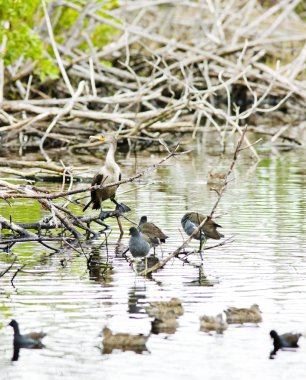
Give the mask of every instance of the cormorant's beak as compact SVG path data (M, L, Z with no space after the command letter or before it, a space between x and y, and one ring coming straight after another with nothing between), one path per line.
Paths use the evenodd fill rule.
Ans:
M105 140L105 137L101 135L99 136L91 136L88 138L92 141L96 140L102 142L106 141Z

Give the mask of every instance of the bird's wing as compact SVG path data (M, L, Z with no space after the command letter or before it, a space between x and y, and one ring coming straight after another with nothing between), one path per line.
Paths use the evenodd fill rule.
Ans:
M93 204L93 209L99 209L100 207L100 200L98 196L97 190L91 190L91 201ZM105 180L105 179L102 173L97 173L94 177L91 184L92 186L97 185L101 185Z

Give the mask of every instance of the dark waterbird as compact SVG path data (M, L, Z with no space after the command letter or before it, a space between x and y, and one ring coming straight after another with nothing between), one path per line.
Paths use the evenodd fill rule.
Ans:
M271 330L270 333L271 338L273 339L273 344L274 348L271 352L269 357L273 359L274 355L276 355L277 351L283 348L295 348L299 347L298 344L299 339L302 335L298 333L286 333L279 335L278 334L275 330Z
M148 237L153 247L155 254L155 247L161 244L161 243L165 243L168 236L164 234L162 230L157 226L153 223L147 221L147 216L142 216L140 220L138 228L140 232Z
M19 326L17 321L13 319L8 325L13 327L14 333L14 337L13 344L14 342L14 347L22 348L37 349L43 348L44 346L41 341L42 338L46 336L46 334L42 332L33 332L25 334L24 335L20 334Z
M111 183L116 182L121 180L121 170L119 166L115 160L115 154L117 147L117 139L113 136L109 136L105 137L101 136L93 136L92 139L98 140L102 142L106 142L110 143L108 152L106 156L104 164L101 168L95 175L92 181L91 185L106 185ZM102 209L102 202L109 199L116 204L116 209L120 212L125 212L130 211L129 207L123 204L118 203L115 198L116 192L118 185L99 189L91 190L91 200L87 203L83 209L84 212L92 203L92 209L101 209L100 218L104 220L107 215Z
M129 244L129 249L133 257L138 258L145 258L148 254L150 250L151 246L149 239L146 235L144 235L135 227L131 227L129 230L130 237Z
M217 230L218 226L220 228L222 227L214 221L211 217L201 214L197 212L188 212L181 218L181 224L184 230L188 236L191 236L192 234L205 219L206 219L205 223L201 228L199 232L192 237L195 239L200 240L200 244L199 251L202 252L202 245L208 238L218 240L225 236Z

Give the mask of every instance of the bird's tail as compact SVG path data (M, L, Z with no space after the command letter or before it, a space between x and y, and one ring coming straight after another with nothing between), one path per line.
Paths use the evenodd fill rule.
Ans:
M85 206L83 209L83 212L89 207L92 202L92 200L90 200Z

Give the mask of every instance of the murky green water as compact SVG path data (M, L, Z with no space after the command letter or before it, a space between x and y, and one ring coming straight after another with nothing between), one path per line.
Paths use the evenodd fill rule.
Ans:
M25 273L20 273L14 281L16 289L12 287L10 281L13 270L0 279L0 379L141 379L249 379L304 379L305 373L306 341L302 337L297 352L279 352L275 360L267 359L272 346L268 333L272 328L282 332L293 330L304 332L306 325L305 293L306 289L306 203L305 154L301 149L279 155L267 153L256 167L246 156L240 159L229 187L218 209L225 236L234 235L234 243L204 252L204 271L208 281L200 285L198 269L174 259L150 281L136 276L124 258L116 254L116 243L119 235L116 222L112 220L113 230L108 239L108 251L101 244L103 238L84 246L85 252L94 254L95 259L111 263L114 269L105 275L96 268L88 271L85 258L71 249L50 256L50 251L32 243L15 245L12 250L19 257L14 270L26 263ZM180 220L186 209L208 212L214 203L216 195L206 184L208 171L219 164L219 158L208 154L204 146L198 144L191 155L172 161L138 183L121 186L119 198L134 210L128 216L135 221L145 214L170 236L163 248L164 255L175 249L183 241ZM101 330L106 325L116 332L150 333L151 320L143 310L148 301L166 299L174 296L182 299L186 314L179 318L179 326L175 334L151 334L147 346L149 351L142 354L118 351L102 355ZM210 335L199 331L199 316L203 314L217 314L229 306L249 306L258 302L263 313L263 323L258 326L230 326L223 336ZM42 350L21 350L19 361L12 363L12 329L5 326L13 318L19 320L22 331L43 330L49 334L44 340L46 348ZM15 221L35 221L45 213L35 202L17 200L19 208L9 209L4 202L0 202L0 213L7 217L11 212ZM138 157L137 163L140 168L159 160L157 155ZM121 158L128 176L135 170L134 157ZM13 259L5 253L0 253L0 271ZM125 234L120 243L127 246L129 234ZM127 232L131 223L123 220L124 227ZM230 158L222 162L222 168L227 166ZM199 261L196 254L191 261ZM151 182L151 186L139 186ZM191 247L199 246L196 241Z

